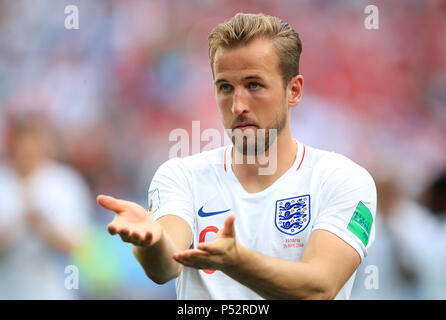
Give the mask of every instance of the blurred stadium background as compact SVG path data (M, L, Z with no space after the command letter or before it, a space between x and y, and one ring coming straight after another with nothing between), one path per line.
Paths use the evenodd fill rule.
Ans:
M107 234L106 226L114 216L95 204L95 195L103 193L135 201L147 208L147 188L157 167L169 157L169 133L176 128L191 130L192 120L199 120L201 129L222 127L215 103L207 50L207 36L214 26L239 12L264 13L278 16L292 25L304 41L300 67L305 79L303 102L292 114L293 135L303 143L344 154L368 169L377 182L379 199L376 242L358 270L352 299L446 299L446 212L445 208L446 130L446 0L419 1L409 0L377 1L205 0L94 0L0 0L0 299L175 299L174 282L160 286L147 279L132 255L130 246ZM366 30L364 9L369 3L379 7L379 30ZM66 30L64 7L72 4L79 8L79 30ZM67 264L79 268L79 289L70 291L65 288Z

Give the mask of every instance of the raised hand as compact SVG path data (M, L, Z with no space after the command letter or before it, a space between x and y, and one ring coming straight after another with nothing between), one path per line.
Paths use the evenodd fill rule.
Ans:
M161 237L163 230L160 224L152 219L145 209L141 206L133 202L117 199L110 196L100 195L97 198L97 202L104 208L115 212L116 214L112 222L107 227L108 232L112 235L119 234L122 240L133 244L137 246L150 246L158 242Z

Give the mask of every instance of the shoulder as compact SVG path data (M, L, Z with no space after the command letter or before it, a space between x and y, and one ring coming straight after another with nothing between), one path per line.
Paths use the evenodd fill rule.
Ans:
M83 181L83 177L77 170L70 166L66 164L52 160L48 160L43 164L32 174L31 178L32 180L49 179L53 179L54 181L61 180L70 180L82 183Z
M223 167L225 162L225 153L228 147L229 146L225 146L206 151L201 152L193 155L180 158L176 157L168 160L163 163L157 170L163 172L169 171L173 171L179 173L184 173L190 175L201 173L205 173L209 171L219 167Z
M366 184L375 187L375 184L372 176L366 169L349 158L338 153L319 149L307 146L307 150L308 157L306 162L306 166L312 169L314 175L318 176L323 184L331 182L333 183L340 182L345 182Z
M30 186L35 190L42 190L38 192L45 192L45 190L53 192L57 192L61 194L67 192L72 195L76 194L85 198L89 198L90 189L86 180L82 174L74 168L66 164L53 160L49 160L40 166L30 177ZM69 192L66 187L69 186Z

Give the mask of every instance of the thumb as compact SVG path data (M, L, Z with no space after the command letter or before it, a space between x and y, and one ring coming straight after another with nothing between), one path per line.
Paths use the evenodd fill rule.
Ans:
M235 225L234 227L235 216L232 214L225 219L224 226L221 230L221 234L222 236L231 237L235 237Z
M104 195L99 195L96 200L97 200L97 203L106 209L114 211L117 213L119 213L127 209L127 207L124 202L113 197Z

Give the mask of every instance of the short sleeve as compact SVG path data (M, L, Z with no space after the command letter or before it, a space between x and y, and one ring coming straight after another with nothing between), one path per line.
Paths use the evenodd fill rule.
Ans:
M181 162L180 158L174 158L167 161L159 167L154 176L150 185L148 193L148 212L154 220L156 220L167 215L174 215L179 217L186 221L191 229L192 233L195 234L195 219L193 205L193 197L190 185L190 180L187 174L187 170Z
M375 183L369 173L363 168L351 162L351 164L342 166L333 171L327 178L322 187L320 201L320 209L312 230L323 229L332 232L353 247L361 257L361 261L366 257L368 250L374 241L375 235L375 221L377 196Z

